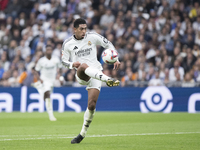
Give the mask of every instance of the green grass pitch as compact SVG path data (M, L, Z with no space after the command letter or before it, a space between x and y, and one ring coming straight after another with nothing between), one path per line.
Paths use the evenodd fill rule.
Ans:
M200 150L200 114L176 113L165 114L161 113L154 113L144 114L137 112L99 112L97 111L85 139L79 144L71 145L70 140L80 132L83 120L83 113L77 113L71 112L59 113L55 112L55 115L58 120L55 122L51 122L48 120L47 113L21 113L17 112L11 113L0 113L0 150L127 150Z

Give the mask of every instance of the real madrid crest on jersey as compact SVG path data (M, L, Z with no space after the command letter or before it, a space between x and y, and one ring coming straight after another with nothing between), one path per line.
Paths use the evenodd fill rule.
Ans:
M91 41L88 41L88 45L91 46L92 45Z

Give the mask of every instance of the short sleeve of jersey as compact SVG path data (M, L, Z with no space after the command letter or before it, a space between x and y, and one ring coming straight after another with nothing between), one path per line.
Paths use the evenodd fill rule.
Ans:
M37 63L35 69L36 71L40 71L41 69L41 58Z

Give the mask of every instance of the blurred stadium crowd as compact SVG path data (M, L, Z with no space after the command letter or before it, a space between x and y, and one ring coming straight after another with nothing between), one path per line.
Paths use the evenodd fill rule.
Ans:
M62 42L73 34L73 20L77 18L81 17L87 20L88 30L96 32L104 36L114 44L119 53L119 57L121 64L119 71L112 70L112 67L103 63L104 73L113 77L118 78L122 81L122 86L136 86L159 85L191 87L199 86L200 78L200 0L0 0L0 86L9 87L7 86L16 87L23 85L29 85L35 79L31 72L33 67L40 57L44 55L45 49L45 45L50 44L54 47L53 55L61 57ZM65 85L79 86L74 79L75 70L69 70L64 67L58 75L54 86L61 86L59 78L62 74L66 80ZM101 63L101 55L103 48L98 46L98 58ZM27 78L25 82L20 81L24 73Z

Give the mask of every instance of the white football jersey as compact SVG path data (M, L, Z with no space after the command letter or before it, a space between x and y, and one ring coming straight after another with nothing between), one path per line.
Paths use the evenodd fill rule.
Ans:
M68 68L72 69L73 62L78 62L82 63L80 64L85 63L89 66L95 67L96 68L102 70L102 67L100 63L97 59L97 50L96 46L99 45L105 48L109 48L115 50L115 48L110 41L109 41L104 37L96 33L92 32L87 32L82 40L77 40L74 36L74 35L64 41L62 48L62 61L63 65L68 67ZM69 62L69 58L71 58L71 62Z
M55 78L56 80L57 69L62 67L60 61L57 57L51 57L50 61L49 58L48 60L46 56L45 56L41 58L40 58L37 63L35 69L36 71L40 71L40 78L45 81L54 82Z

